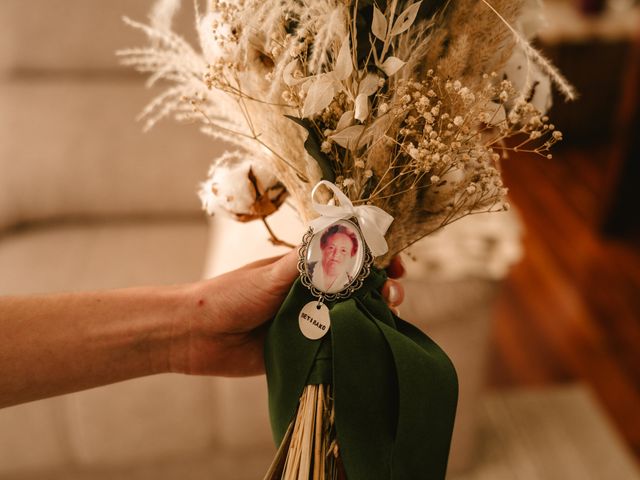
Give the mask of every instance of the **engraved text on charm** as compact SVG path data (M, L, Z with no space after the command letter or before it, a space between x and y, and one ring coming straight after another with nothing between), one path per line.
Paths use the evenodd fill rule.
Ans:
M299 313L299 326L302 333L305 337L311 340L316 340L321 338L329 331L330 323L329 309L324 304L317 301L313 301L306 304Z

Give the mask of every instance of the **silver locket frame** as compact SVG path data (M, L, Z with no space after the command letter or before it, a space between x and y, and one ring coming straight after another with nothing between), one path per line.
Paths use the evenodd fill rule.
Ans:
M301 283L310 290L313 295L321 300L332 301L349 297L355 292L362 287L365 280L370 274L374 259L365 241L361 230L355 218L338 220L334 223L342 222L349 223L357 233L363 249L363 256L362 265L352 281L341 290L333 293L326 293L320 290L313 285L312 280L307 268L308 262L307 255L312 241L316 235L321 235L327 227L316 234L310 227L303 237L302 244L299 249L299 259L297 268L300 274Z

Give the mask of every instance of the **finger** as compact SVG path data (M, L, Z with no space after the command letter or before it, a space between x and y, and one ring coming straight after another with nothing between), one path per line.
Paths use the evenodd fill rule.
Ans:
M290 250L290 251L284 254L266 258L257 260L253 262L247 264L237 269L240 271L248 269L257 268L273 264L277 262L281 259L289 255L296 254L297 257L298 249L297 247Z
M261 267L249 269L242 269L239 273L248 286L249 290L255 292L258 298L269 299L273 301L277 301L277 308L284 299L284 296L290 288L299 274L298 269L298 253L295 249L284 255L270 262L266 258L264 261L254 262L254 265L262 263Z
M288 288L299 275L298 268L298 264L299 258L297 250L293 250L282 257L269 268L269 273L270 279L275 286L282 286Z
M394 280L390 279L384 283L382 290L382 294L384 299L390 306L395 307L399 305L403 302L404 298L404 289L402 285L398 282Z
M244 265L238 269L239 271L244 270L262 267L268 265L272 264L276 262L286 255L279 255L276 256L260 259L250 263Z
M387 275L391 278L401 278L405 273L405 269L401 257L398 255L392 258L389 264L386 268Z

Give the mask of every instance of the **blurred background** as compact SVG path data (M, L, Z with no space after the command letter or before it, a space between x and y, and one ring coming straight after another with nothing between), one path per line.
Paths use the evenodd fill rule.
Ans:
M640 6L632 0L548 0L545 9L547 24L536 42L580 91L580 100L566 105L557 97L549 115L565 136L551 160L521 154L504 161L504 174L514 208L510 213L464 220L416 247L407 259L406 298L401 315L420 326L449 352L460 374L461 397L450 463L451 480L632 480L640 478L640 205L635 194L640 183ZM121 22L122 14L144 21L153 0L0 0L0 295L86 290L193 281L274 253L260 225L240 225L218 217L207 222L195 193L212 159L225 150L190 126L164 122L145 135L134 119L155 92L143 89L144 78L118 65L114 50L146 43L144 39ZM269 432L264 378L235 380L159 375L0 410L0 479L261 479L274 452ZM187 1L175 27L193 40L193 6ZM286 207L274 221L297 243Z

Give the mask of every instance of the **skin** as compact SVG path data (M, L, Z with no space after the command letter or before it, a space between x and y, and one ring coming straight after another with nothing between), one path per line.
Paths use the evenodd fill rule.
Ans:
M328 278L333 279L342 273L345 269L346 261L351 257L352 241L347 235L340 233L336 233L329 238L322 252L322 266L325 273Z
M263 353L264 337L269 320L274 316L297 276L297 252L293 251L282 257L262 260L215 278L190 284L167 287L146 287L107 291L34 296L0 297L0 408L134 378L161 373L174 373L228 376L250 376L264 373ZM402 286L390 279L381 291L392 307L401 303L403 296Z

